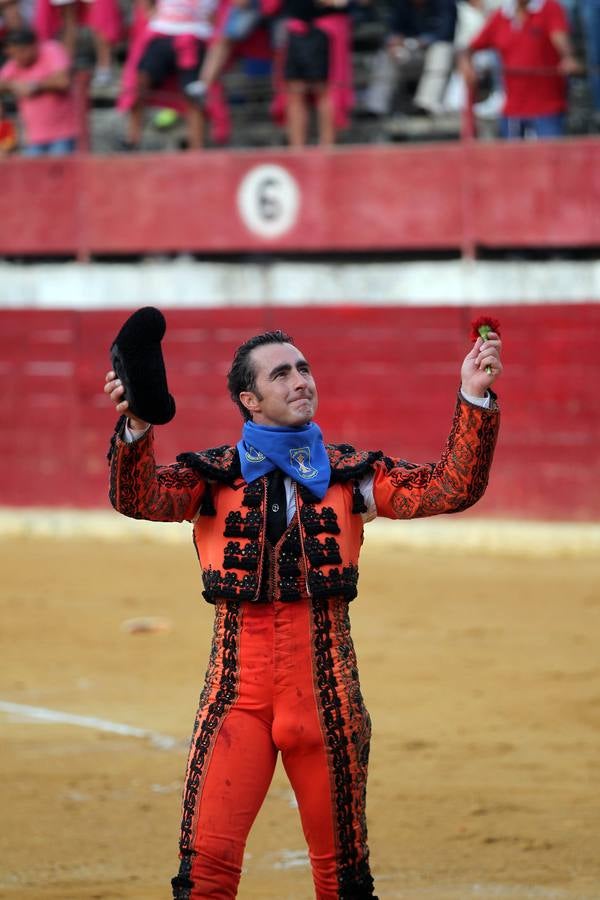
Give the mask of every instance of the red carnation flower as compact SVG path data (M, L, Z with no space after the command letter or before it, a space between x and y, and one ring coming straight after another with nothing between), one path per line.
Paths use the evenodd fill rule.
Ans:
M489 333L494 332L500 335L500 324L498 320L490 316L482 316L472 321L471 326L471 339L473 343L481 336L485 341Z

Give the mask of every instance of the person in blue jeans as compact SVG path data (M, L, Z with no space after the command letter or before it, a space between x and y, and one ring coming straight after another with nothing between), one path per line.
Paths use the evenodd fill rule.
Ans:
M28 157L51 156L60 156L72 154L77 150L77 142L76 138L63 138L54 141L37 144L31 144L22 149L22 155Z
M566 13L558 0L504 0L502 6L488 18L480 33L471 42L461 57L461 67L466 81L476 88L476 76L471 59L472 53L490 48L497 51L502 62L506 96L500 128L501 137L508 139L561 137L564 133L567 104L567 76L580 73L581 67L572 50Z
M503 116L500 120L500 137L509 140L528 138L550 138L563 136L565 132L565 113L540 116L521 117L511 116L512 117Z
M30 28L21 28L8 33L4 41L7 60L0 70L0 93L10 94L16 100L23 129L24 143L23 155L28 157L50 155L55 156L73 153L76 149L80 126L77 108L72 88L71 61L62 44L54 41L40 41Z

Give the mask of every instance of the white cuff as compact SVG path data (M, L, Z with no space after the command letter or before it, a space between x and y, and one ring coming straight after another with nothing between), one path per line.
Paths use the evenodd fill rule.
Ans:
M124 428L122 438L126 443L130 443L135 441L142 437L149 429L150 425L143 429L131 429L128 424L128 420L127 419Z
M491 402L491 396L488 390L484 397L478 397L470 395L466 393L461 389L460 393L463 398L474 405L484 408L490 408Z

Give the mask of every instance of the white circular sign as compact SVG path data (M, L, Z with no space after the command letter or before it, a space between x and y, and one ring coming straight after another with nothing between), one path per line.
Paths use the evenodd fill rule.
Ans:
M253 233L265 238L277 238L292 228L296 221L300 203L300 191L296 181L284 167L274 164L257 165L247 172L240 183L237 194L237 204L240 215L247 228Z

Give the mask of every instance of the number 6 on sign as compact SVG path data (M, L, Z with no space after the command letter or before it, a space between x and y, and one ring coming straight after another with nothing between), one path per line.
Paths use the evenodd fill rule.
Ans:
M275 238L284 234L292 228L296 221L300 203L300 191L296 181L284 167L273 164L257 165L248 171L241 181L237 193L237 202L239 214L246 227L253 233L265 238Z

